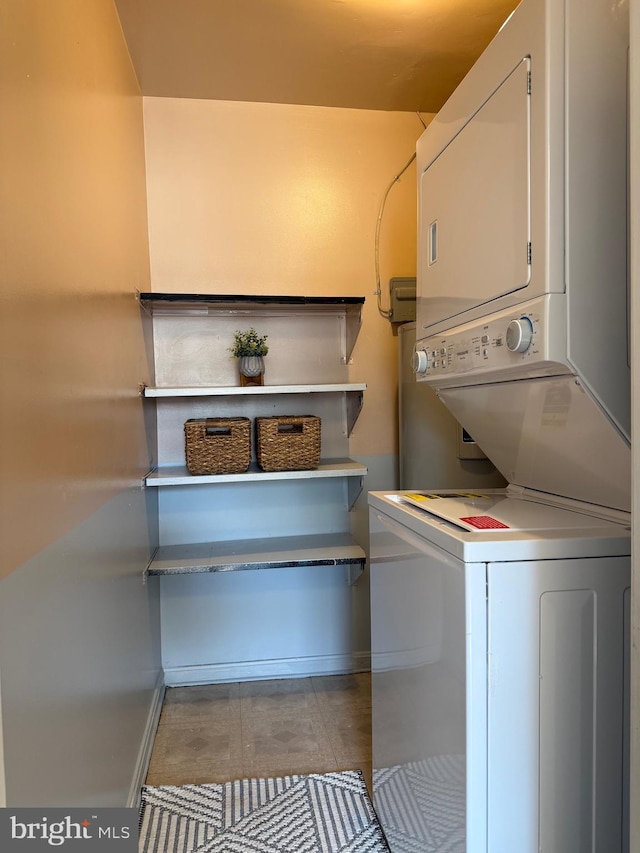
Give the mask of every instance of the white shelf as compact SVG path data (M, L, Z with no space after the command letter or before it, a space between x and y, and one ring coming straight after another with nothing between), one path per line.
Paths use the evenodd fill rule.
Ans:
M151 487L192 485L201 484L219 484L237 482L253 482L273 480L312 479L343 477L363 477L367 472L367 467L351 459L321 460L318 469L272 472L264 471L258 467L256 463L252 463L247 472L234 474L190 475L186 466L164 466L149 473L145 479L146 485Z
M157 551L147 570L148 574L154 576L169 576L221 572L274 569L289 567L305 567L345 565L349 582L353 583L362 572L366 556L364 550L346 533L326 534L262 539L199 543L183 545L162 546Z
M354 392L352 393L362 393L367 387L365 383L336 383L332 384L303 384L251 386L191 386L157 387L145 386L142 391L143 395L150 398L166 398L216 396L255 396L289 394Z
M347 433L349 437L361 412L363 401L363 393L366 389L366 383L309 383L301 384L250 386L183 386L161 387L143 386L140 391L144 397L159 400L182 400L192 398L225 398L229 399L267 397L287 395L328 394L344 394L345 416Z

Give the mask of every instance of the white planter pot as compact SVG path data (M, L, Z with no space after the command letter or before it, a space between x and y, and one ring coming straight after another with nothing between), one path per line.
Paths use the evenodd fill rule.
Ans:
M264 360L262 356L244 356L239 358L239 370L242 375L248 377L254 377L264 373Z

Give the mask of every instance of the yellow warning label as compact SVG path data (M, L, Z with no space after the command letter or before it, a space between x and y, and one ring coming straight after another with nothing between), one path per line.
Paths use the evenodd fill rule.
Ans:
M439 498L439 495L431 494L427 494L409 493L405 495L405 497L412 500L420 502L423 501L427 501Z
M421 502L437 499L456 498L460 498L483 499L488 497L484 494L470 493L408 493L404 496L409 499Z

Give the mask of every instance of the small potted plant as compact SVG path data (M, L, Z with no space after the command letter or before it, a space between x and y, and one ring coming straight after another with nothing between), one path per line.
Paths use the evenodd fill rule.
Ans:
M239 358L239 369L241 386L254 385L262 385L264 373L264 357L268 352L267 335L260 336L252 326L251 328L245 331L234 331L234 344L229 349L233 357Z

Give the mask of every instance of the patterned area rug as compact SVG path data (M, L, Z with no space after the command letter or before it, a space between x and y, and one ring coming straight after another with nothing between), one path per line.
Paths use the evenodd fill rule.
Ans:
M394 853L462 853L466 850L465 833L466 814L465 807L466 780L464 755L442 755L383 769L375 769L373 774L376 808L387 839Z
M143 787L140 823L140 853L389 853L373 810L362 774L357 770L335 773L291 776L269 779L250 779L220 784Z

